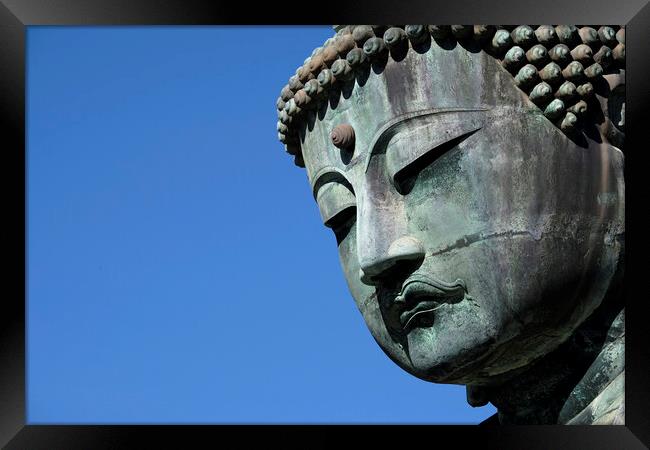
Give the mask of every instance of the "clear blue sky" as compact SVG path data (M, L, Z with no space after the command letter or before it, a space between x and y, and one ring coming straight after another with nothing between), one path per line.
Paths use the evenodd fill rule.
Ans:
M29 27L27 44L28 108L27 192L28 204L28 423L477 423L495 413L494 407L470 408L462 386L433 385L408 375L388 359L373 340L351 298L340 268L334 235L323 227L303 169L296 168L277 140L275 101L286 80L312 51L334 33L330 27Z

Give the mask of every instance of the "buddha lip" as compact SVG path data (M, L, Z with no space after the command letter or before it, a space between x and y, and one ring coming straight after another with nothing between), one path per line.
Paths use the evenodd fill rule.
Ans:
M395 298L395 303L400 305L399 321L405 331L416 316L433 312L445 303L456 303L464 298L466 291L466 286L463 280L458 279L452 283L448 283L422 275L410 276L403 284L401 291Z
M434 311L440 307L443 303L438 302L434 300L425 300L418 303L413 309L403 312L400 316L400 322L406 331L411 323L417 316L426 314Z

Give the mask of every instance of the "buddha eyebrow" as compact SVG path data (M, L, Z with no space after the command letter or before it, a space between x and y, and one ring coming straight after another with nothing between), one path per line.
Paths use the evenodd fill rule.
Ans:
M330 182L337 182L342 184L346 186L350 191L354 193L354 190L351 184L347 179L344 174L340 169L332 167L326 167L318 171L314 179L312 190L314 198L316 200L319 189L324 185Z
M435 108L415 111L401 115L392 119L379 128L371 141L370 149L365 164L365 168L364 172L367 172L371 158L375 154L387 144L389 140L399 132L411 120L428 116L439 115L443 115L447 113L478 112L483 112L488 111L492 108L484 107L478 107L476 108Z

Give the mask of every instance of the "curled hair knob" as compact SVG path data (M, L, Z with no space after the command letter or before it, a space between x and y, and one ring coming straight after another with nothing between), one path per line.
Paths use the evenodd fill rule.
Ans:
M338 148L343 149L349 149L354 144L355 136L354 130L352 126L348 124L340 124L335 127L332 131L330 135L331 140L334 145Z

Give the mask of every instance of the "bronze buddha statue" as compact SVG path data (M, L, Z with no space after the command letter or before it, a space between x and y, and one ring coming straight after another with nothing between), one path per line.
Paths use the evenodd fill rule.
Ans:
M540 26L428 25L382 26L336 26L336 35L314 51L285 86L277 103L279 137L298 165L304 167L325 226L333 230L348 287L374 339L395 363L416 377L433 382L466 385L470 405L495 404L501 423L624 424L624 307L620 293L623 276L624 236L624 180L625 28L613 26Z

